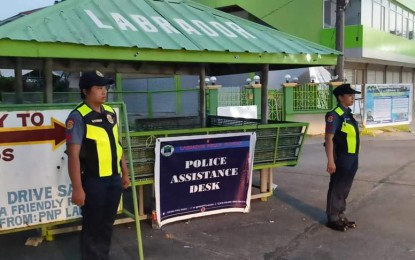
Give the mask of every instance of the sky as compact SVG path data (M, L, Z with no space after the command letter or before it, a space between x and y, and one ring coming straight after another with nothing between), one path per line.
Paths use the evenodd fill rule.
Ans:
M21 12L52 5L54 4L55 0L0 0L0 20L3 20L13 16Z

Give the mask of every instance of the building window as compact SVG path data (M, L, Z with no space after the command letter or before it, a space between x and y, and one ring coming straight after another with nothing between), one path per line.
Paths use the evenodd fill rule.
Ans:
M334 0L325 0L324 3L324 28L334 28L336 23L336 11L335 13L336 7L336 1Z
M414 40L414 18L412 17L414 17L410 12L409 15L407 19L406 19L408 34L407 36L409 38L407 39Z
M379 30L384 30L384 20L385 13L384 8L381 4L374 2L373 3L372 23L372 27Z
M396 5L391 3L390 2L389 11L389 30L391 34L393 34L398 35L396 23Z
M375 29L383 31L390 33L394 35L401 36L407 38L411 40L415 40L415 10L405 9L405 7L399 5L394 3L394 1L386 0L368 0L366 1L362 1L361 8L362 8L361 13L364 14L370 14L368 15L362 15L361 20L361 25L368 25Z
M396 30L397 34L395 35L404 36L403 27L403 21L402 8L398 7L397 6L396 17Z
M403 12L403 16L402 31L402 36L403 36L407 38L408 38L408 19L409 15L407 11L404 10Z

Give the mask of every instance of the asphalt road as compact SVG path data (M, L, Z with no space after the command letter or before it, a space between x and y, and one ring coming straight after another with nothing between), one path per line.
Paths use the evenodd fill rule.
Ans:
M415 134L404 132L379 133L376 137L363 136L359 169L349 197L347 213L350 219L356 220L358 228L344 232L337 232L325 227L325 203L329 177L325 170L326 162L322 140L323 136L308 137L304 146L299 165L295 167L285 167L274 169L274 182L278 185L273 196L266 203L259 200L252 201L251 213L231 213L206 217L168 224L160 230L153 230L149 221L141 222L145 259L178 259L182 260L209 259L307 259L323 260L328 259L395 259L404 260L415 259L415 176L413 172L415 165ZM35 247L25 245L26 239L40 235L35 229L30 231L0 235L0 259L80 259L79 250L79 232L57 235L52 242L44 242ZM138 259L136 234L133 223L116 225L114 232L111 259Z

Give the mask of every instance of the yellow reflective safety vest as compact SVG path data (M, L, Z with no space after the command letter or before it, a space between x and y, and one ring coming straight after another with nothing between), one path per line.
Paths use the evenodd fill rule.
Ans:
M109 106L103 104L101 113L96 112L83 102L76 109L82 116L85 128L83 140L80 153L81 171L88 176L101 177L109 176L121 173L121 165L122 147L119 141L119 136L116 112Z
M350 112L350 116L345 115L344 110L339 106L332 110L339 116L340 120L340 125L337 129L334 136L333 141L334 145L334 149L336 152L340 152L352 154L358 154L360 149L360 141L358 125L357 121L353 117Z

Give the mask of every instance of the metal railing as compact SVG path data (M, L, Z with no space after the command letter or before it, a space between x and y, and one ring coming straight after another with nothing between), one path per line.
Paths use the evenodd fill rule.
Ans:
M137 118L158 118L163 117L198 116L199 98L199 89L194 89L167 90L151 91L108 91L108 102L121 101L127 103L128 116L131 123L135 122ZM332 100L329 85L325 84L304 84L292 88L292 100L284 100L284 91L272 89L268 91L268 108L270 120L285 121L285 112L287 108L291 104L293 113L300 113L304 112L309 113L318 113L324 110L328 110L332 108ZM257 105L259 92L258 89L248 88L240 86L233 86L229 87L222 87L217 90L217 106L238 106ZM74 92L53 92L53 103L77 103L82 100L78 91ZM24 92L21 98L23 104L38 104L45 103L44 92ZM4 92L0 96L0 104L16 104L16 93ZM206 98L208 112L210 107L209 89Z

